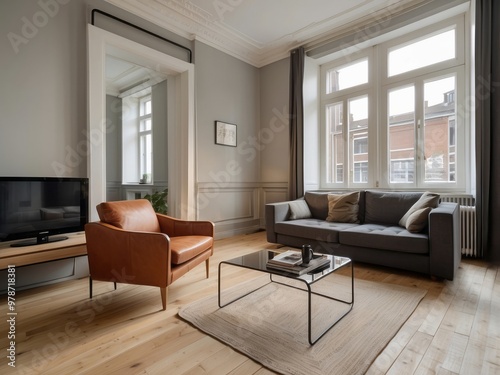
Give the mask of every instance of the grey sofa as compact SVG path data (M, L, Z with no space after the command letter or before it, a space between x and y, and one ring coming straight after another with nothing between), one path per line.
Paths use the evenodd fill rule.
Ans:
M306 202L310 212L310 217L291 220L290 202L283 202L266 204L265 213L267 238L268 242L294 247L300 247L304 244L312 244L315 252L346 256L356 261L386 266L423 273L434 277L452 280L461 260L460 235L460 220L459 205L455 203L441 202L429 212L427 226L420 233L413 233L399 225L399 221L423 194L419 192L387 192L366 190L359 193L359 223L331 222L325 220L328 215L328 192L317 191L306 192L302 199Z

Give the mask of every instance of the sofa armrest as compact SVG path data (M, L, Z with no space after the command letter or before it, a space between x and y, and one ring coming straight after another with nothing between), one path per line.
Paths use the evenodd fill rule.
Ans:
M447 202L442 202L434 209L429 213L429 229L430 263L430 275L452 280L461 260L460 227L460 207L457 203Z
M275 231L275 224L278 222L286 221L290 214L289 201L284 201L286 202L270 203L266 204L265 209L265 223L266 227L267 241L273 243L277 243L277 235Z

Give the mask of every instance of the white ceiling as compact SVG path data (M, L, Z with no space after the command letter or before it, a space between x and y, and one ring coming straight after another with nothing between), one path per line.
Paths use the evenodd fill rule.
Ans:
M106 79L106 93L113 96L120 97L137 93L148 87L150 87L166 79L167 77L155 71L126 61L108 54L106 57L106 69L105 73Z
M111 3L190 40L196 39L214 47L255 66L260 67L286 57L292 49L305 44L312 45L341 34L350 27L351 33L356 25L385 20L384 18L430 0L106 0Z

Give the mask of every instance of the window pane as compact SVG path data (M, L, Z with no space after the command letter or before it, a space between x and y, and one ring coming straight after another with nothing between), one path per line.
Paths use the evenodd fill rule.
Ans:
M454 143L456 142L455 129L455 77L448 77L446 78L425 82L424 87L424 100L425 104L424 115L425 120L424 127L424 146L425 168L425 182L442 182L455 181L455 175L456 165L450 168L450 163L454 163L455 148Z
M355 162L354 165L353 182L358 183L367 183L368 181L368 162Z
M151 123L151 118L150 118L140 121L140 132L147 131L151 130L151 126L152 122Z
M146 174L151 175L152 169L152 134L140 135L140 152L141 178Z
M392 76L417 69L447 60L454 59L456 55L455 50L455 30L453 29L401 47L393 47L388 54L388 75Z
M343 103L341 102L326 106L326 120L328 132L328 142L327 146L328 154L327 158L328 168L328 174L327 179L329 183L340 183L344 181L343 171L344 157L344 141L342 119L343 121Z
M415 164L414 166L415 150L415 91L414 86L407 87L390 90L388 94L388 132L390 179L390 183L409 183L414 182Z
M413 158L408 160L403 160L391 161L390 165L391 171L391 183L410 183L414 181L414 162Z
M352 161L351 170L353 171L352 176L352 182L361 183L368 183L368 96L349 100L348 104L349 112L348 126L349 130L349 135L351 142L350 158Z
M368 81L368 59L360 60L349 65L327 71L327 83L326 90L328 94L352 87L367 83Z
M149 97L144 97L140 99L140 116L150 115L151 113L152 108L151 105L152 105L151 98Z

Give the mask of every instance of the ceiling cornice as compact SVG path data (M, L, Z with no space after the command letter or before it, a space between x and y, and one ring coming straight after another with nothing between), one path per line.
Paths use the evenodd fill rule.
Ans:
M188 0L105 0L110 3L176 34L189 40L197 40L224 52L256 67L261 67L289 56L291 50L302 45L312 45L341 34L348 29L352 31L355 25L366 24L375 20L402 12L411 7L430 0L413 0L387 1L385 8L376 7L373 1L365 1L362 6L353 8L345 12L310 25L295 32L284 36L265 45L259 43L234 29L225 26L218 17L197 6Z

